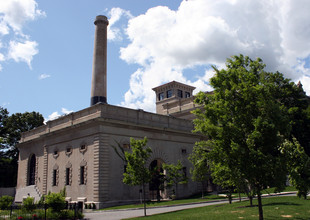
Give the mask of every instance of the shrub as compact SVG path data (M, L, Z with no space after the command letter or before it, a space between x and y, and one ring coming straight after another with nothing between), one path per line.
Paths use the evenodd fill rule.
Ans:
M23 200L23 204L22 209L27 212L32 212L34 211L36 207L34 203L34 198L32 197L27 197L27 198Z
M96 209L96 204L94 203L92 203L92 209Z
M5 195L5 196L0 197L0 209L2 210L6 210L10 209L10 207L12 204L14 200L14 198L10 196Z
M45 198L47 199L45 200L48 207L52 209L52 211L59 212L65 208L66 204L65 199L62 195L61 193L49 193Z

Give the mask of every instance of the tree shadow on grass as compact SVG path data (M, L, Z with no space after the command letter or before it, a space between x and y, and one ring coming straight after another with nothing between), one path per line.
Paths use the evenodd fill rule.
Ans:
M292 206L299 206L301 205L296 203L290 202L280 202L276 203L273 203L263 204L263 207L270 206L276 206L283 205L287 206L285 205ZM249 208L258 207L258 205L254 205L250 206L251 205L248 205L244 206L240 206L236 208Z
M301 206L301 204L299 204L291 202L280 202L276 203L273 203L263 204L263 208L265 206L276 206L281 205L296 206Z

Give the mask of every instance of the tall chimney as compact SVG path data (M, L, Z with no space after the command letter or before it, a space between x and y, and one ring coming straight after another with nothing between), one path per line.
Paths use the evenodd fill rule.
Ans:
M91 106L99 102L103 103L107 103L107 27L109 23L107 17L102 15L98 15L94 23L95 25L95 37L94 48L93 61L92 74L91 97Z

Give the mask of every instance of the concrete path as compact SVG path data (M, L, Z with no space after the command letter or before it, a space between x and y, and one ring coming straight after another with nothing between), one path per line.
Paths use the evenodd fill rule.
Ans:
M84 213L86 219L95 220L119 220L128 218L139 217L144 216L144 210L142 209L125 209L123 210L115 210L97 211L86 213ZM151 215L170 212L182 210L187 209L207 206L212 205L228 203L228 202L227 198L226 200L218 200L200 203L190 204L181 205L165 207L159 207L147 208L146 213L148 214L146 215ZM263 195L264 197L275 196L289 196L296 195L296 192L288 192L286 193ZM234 199L234 201L239 201L239 199ZM247 198L243 198L242 200L247 200Z
M144 209L128 209L124 210L117 210L97 211L88 213L84 213L86 219L97 220L105 220L103 219L112 220L119 220L128 218L144 216ZM209 203L189 204L176 206L162 207L151 208L147 208L146 213L148 215L152 215L162 213L171 212L186 209L201 207L211 205L217 204L228 203L228 201L220 201L214 202L214 201Z

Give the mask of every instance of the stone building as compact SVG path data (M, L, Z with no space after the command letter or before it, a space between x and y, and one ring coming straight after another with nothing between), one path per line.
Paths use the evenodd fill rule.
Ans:
M194 87L174 81L152 89L156 92L156 114L107 104L106 83L106 59L107 29L108 21L105 16L97 16L95 22L96 27L91 96L91 107L63 116L29 132L23 133L18 147L19 151L19 161L17 187L15 201L20 203L26 196L32 196L36 200L49 192L58 192L66 186L67 202L95 203L97 208L140 200L139 187L134 187L123 184L122 180L125 164L117 155L112 147L118 144L126 150L130 150L130 136L137 139L148 138L148 145L153 151L148 163L150 167L159 166L163 163L176 163L180 159L184 167L183 170L188 177L191 165L187 158L191 152L195 142L201 140L202 136L192 133L193 128L191 111L194 107L192 94ZM197 183L190 181L186 184L179 186L178 196L186 197L199 191ZM156 188L152 182L147 189L147 195L149 199L154 199ZM171 192L163 190L159 192L163 198L167 198Z

